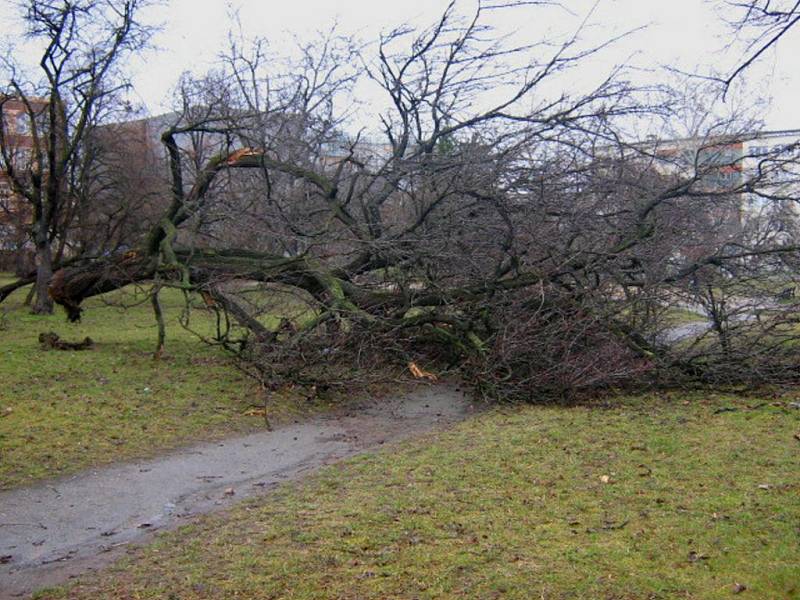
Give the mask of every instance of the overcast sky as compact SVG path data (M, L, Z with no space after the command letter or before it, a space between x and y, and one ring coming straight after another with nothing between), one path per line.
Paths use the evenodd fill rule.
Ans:
M376 39L381 31L404 22L429 24L447 4L447 0L165 0L162 5L148 10L146 20L162 24L163 29L154 39L157 50L149 53L144 61L131 65L136 97L154 113L170 107L170 92L182 71L204 72L213 65L231 29L236 26L230 16L237 12L245 35L267 37L275 51L288 46L293 38L308 39L337 22L339 31L354 34L367 41ZM551 8L521 13L506 11L496 17L500 29L531 41L545 35L558 35L573 30L589 15L588 26L583 35L586 44L596 43L623 32L645 26L644 30L632 34L603 56L607 67L623 61L638 67L654 69L667 65L687 71L706 71L712 67L726 73L735 63L740 54L724 46L731 39L720 14L721 0L600 0L595 8L596 0L564 0L565 10ZM800 28L796 28L747 75L750 92L772 97L772 107L763 117L768 128L800 128ZM17 30L13 0L0 0L0 21L6 34ZM474 0L457 0L460 8L467 9L474 5Z

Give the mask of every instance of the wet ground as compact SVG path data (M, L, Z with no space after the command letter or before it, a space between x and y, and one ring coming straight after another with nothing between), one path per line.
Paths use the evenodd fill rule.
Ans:
M70 577L102 566L119 556L127 544L147 541L154 531L175 527L202 513L223 509L237 501L266 491L280 482L297 478L321 466L389 442L458 422L476 409L456 387L420 387L405 395L375 401L335 414L265 432L194 446L151 460L100 469L68 478L0 493L0 599L24 597L36 589L64 582Z

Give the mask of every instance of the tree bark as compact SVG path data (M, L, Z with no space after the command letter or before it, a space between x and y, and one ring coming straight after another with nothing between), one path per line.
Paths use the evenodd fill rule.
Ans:
M53 277L53 271L51 247L50 242L45 232L42 240L40 235L36 242L36 264L37 268L36 277L36 281L34 287L36 295L36 299L32 311L35 314L48 315L53 313L53 301L49 293L49 287Z

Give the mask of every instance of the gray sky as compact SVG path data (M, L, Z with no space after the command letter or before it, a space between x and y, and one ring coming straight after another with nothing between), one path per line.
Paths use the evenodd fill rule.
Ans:
M381 31L404 22L430 23L447 4L445 0L190 0L165 0L162 6L148 9L147 21L163 24L163 30L154 38L159 51L150 52L145 60L132 65L136 97L155 113L168 108L170 91L183 70L201 73L212 66L234 24L230 16L237 11L245 35L266 37L277 52L288 46L292 38L309 39L319 30L328 30L335 21L340 32L356 34L365 41L374 40ZM687 71L707 71L710 67L726 73L741 55L724 47L731 37L718 12L723 0L600 0L593 12L595 0L565 0L566 10L551 9L514 13L505 10L496 18L498 27L522 40L532 41L544 35L557 35L572 31L589 15L588 26L583 35L587 44L599 43L611 36L647 25L645 30L634 33L604 54L602 63L591 65L591 72L624 61L638 67L653 69L668 65ZM769 52L759 64L747 74L747 85L750 92L772 97L772 107L763 117L769 128L800 128L800 33L799 29L790 33L775 51ZM0 20L4 33L15 30L12 0L0 0ZM663 79L666 75L658 72L641 76L648 81ZM475 0L458 0L459 6L468 9Z

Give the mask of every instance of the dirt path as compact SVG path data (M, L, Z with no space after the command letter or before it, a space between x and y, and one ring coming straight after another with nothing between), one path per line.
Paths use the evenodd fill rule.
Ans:
M457 388L436 386L419 388L398 398L384 399L341 414L320 417L307 422L211 444L198 445L153 460L116 466L30 487L0 493L0 558L0 599L22 597L39 588L65 581L68 577L97 568L116 558L128 543L146 541L155 530L178 526L197 514L218 510L244 498L263 492L279 482L298 477L318 467L371 448L458 421L474 409Z

